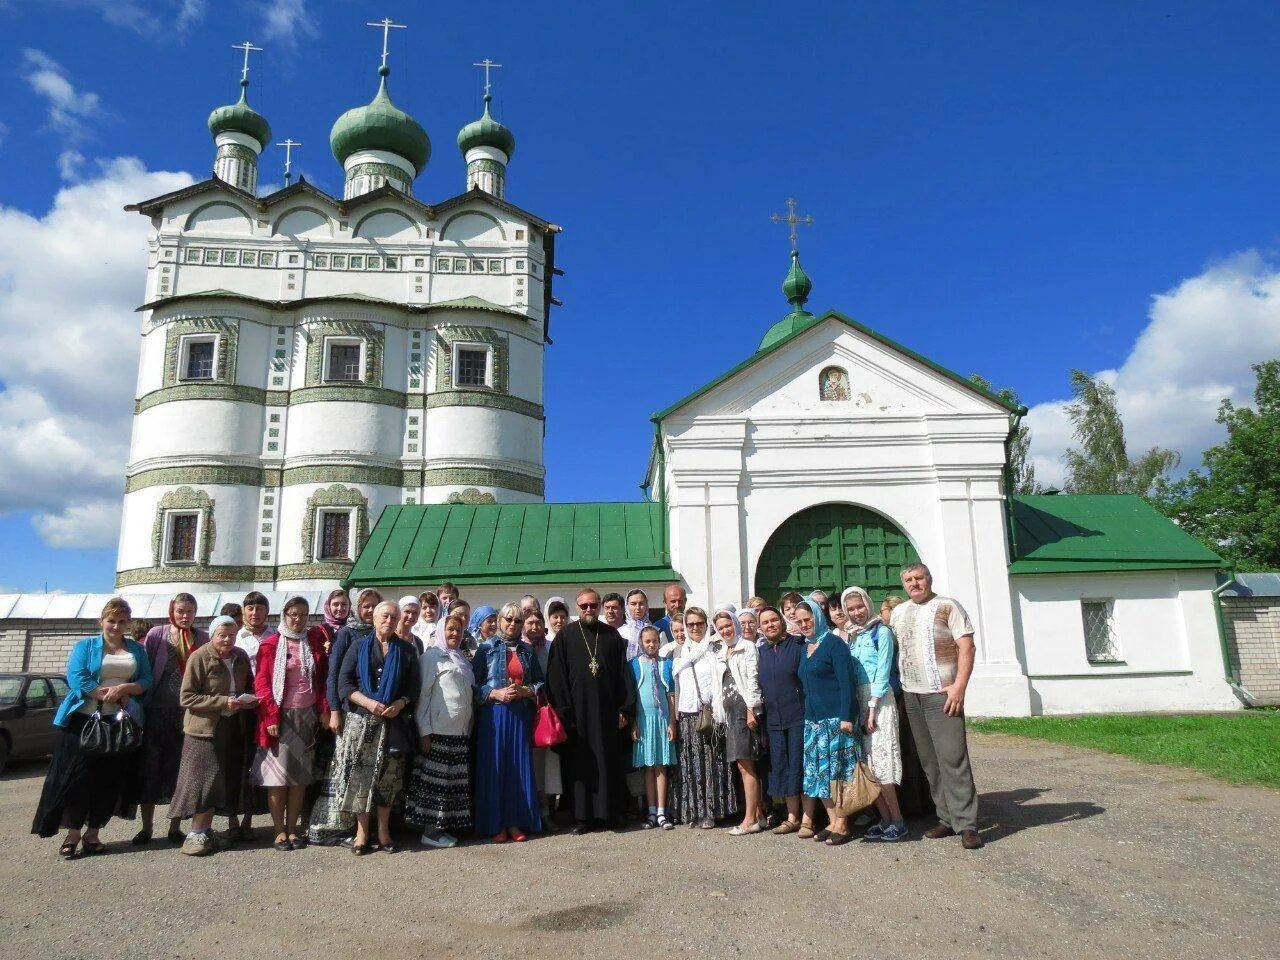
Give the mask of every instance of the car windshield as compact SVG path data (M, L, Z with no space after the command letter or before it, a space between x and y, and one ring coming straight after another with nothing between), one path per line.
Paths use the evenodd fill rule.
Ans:
M22 689L23 681L22 676L0 676L0 706L9 706L17 703Z

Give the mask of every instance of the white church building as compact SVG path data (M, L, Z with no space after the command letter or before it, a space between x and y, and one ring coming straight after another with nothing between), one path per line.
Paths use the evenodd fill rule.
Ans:
M412 185L432 154L427 132L390 100L385 56L376 96L337 118L329 141L346 177L341 198L301 181L261 197L257 192L257 157L272 138L267 121L241 98L209 116L216 154L211 179L129 207L152 224L134 420L115 587L153 616L174 591L193 591L205 617L250 589L318 594L336 583L410 593L453 580L477 604L524 593L569 595L581 583L607 590L643 586L657 602L663 585L679 579L703 605L861 584L878 600L898 588L901 565L920 558L932 568L937 591L960 599L976 627L977 660L969 695L970 713L991 714L1236 709L1215 587L1222 560L1136 497L1010 496L1007 445L1023 412L936 362L840 313L809 314L810 283L795 252L783 289L791 308L742 362L657 413L642 502L545 504L543 380L558 226L508 202L505 182L515 137L491 116L487 84L482 116L457 136L466 169L465 192L436 202L415 197ZM54 616L92 618L104 597L41 603L34 597L0 598L4 626ZM24 627L27 645L7 659L28 665L59 660L57 649L33 655L35 628ZM915 346L944 359L945 342Z

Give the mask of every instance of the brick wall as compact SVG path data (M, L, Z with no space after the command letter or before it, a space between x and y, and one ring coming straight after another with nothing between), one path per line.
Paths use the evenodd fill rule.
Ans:
M1243 686L1261 705L1280 705L1280 597L1239 597L1223 596L1222 601L1229 654Z

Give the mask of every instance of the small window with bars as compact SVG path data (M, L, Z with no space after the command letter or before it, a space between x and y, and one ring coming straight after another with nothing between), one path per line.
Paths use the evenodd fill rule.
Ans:
M197 548L199 529L199 512L180 512L174 511L167 515L167 530L165 556L166 562L171 564L192 563L197 562Z
M1118 663L1122 662L1119 640L1114 617L1114 601L1109 599L1103 600L1082 600L1081 604L1087 660L1091 663L1101 664Z
M316 560L324 561L351 560L351 545L350 541L352 514L350 510L323 510L319 510L319 537Z
M483 387L488 385L488 369L489 351L482 347L461 346L457 348L454 379L454 387Z
M216 348L216 338L212 337L190 338L184 341L184 354L182 372L182 380L213 380Z
M362 361L362 345L360 341L342 340L328 340L327 345L325 380L331 382L359 382L363 380Z

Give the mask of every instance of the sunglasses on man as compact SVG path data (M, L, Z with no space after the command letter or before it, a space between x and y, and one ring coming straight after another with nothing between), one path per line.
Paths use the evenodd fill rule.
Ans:
M597 609L601 606L598 602L586 602L588 603L579 602L577 605L580 610L592 610Z

